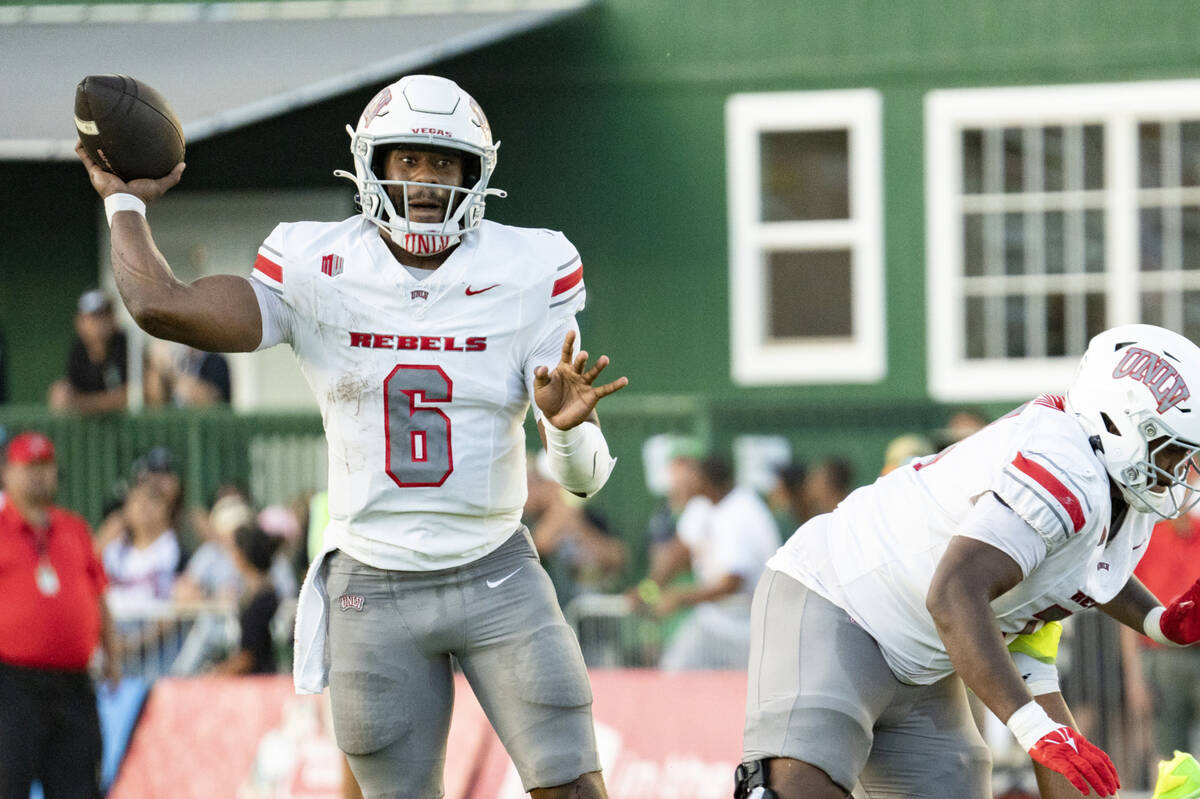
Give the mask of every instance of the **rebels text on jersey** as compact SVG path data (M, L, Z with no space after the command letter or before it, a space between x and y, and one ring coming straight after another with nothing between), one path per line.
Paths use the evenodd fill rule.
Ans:
M493 550L517 529L526 489L523 421L530 404L534 368L557 363L564 335L586 298L579 255L561 233L485 223L465 238L440 267L420 280L394 258L375 227L358 216L338 223L280 224L262 245L252 275L259 285L260 304L269 309L280 331L277 341L264 340L260 348L289 341L320 407L329 449L329 541L355 558L378 568L429 571L468 563Z
M998 625L1006 640L1113 598L1127 582L1149 539L1154 520L1147 514L1129 512L1119 531L1110 531L1111 502L1108 476L1079 425L1063 409L1062 397L1045 395L941 453L895 471L852 493L833 513L802 526L767 565L792 576L844 609L877 640L886 659L900 680L929 685L954 671L924 602L935 570L952 536L962 534L979 538L1009 554L1022 567L1023 581L990 603ZM1007 538L971 530L971 511L990 492L1004 502L1029 525L1020 535Z

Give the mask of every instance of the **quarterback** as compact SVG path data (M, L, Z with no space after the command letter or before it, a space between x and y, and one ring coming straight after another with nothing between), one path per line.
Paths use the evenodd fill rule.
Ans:
M78 149L110 218L114 279L132 316L148 333L210 351L249 351L288 343L320 406L329 450L329 521L326 550L314 560L302 589L297 613L295 679L298 692L330 690L335 736L367 798L434 799L443 795L442 775L453 694L452 656L458 662L534 799L606 797L594 738L590 687L577 641L567 626L520 517L526 488L523 422L531 403L555 478L568 490L587 497L602 488L614 464L595 414L596 402L628 384L625 377L604 385L594 382L609 360L603 355L589 368L575 319L586 298L580 254L560 232L500 225L484 220L485 200L505 193L489 186L498 150L479 104L449 79L414 74L379 91L350 132L354 172L338 172L356 185L361 214L340 221L279 224L260 247L249 277L214 275L186 285L176 280L151 239L144 207L180 181L183 164L164 179L124 182L96 166Z
M981 799L990 796L990 756L970 717L964 687L971 689L1008 727L1034 760L1043 796L1116 795L1120 780L1108 756L1079 733L1061 696L1052 664L1058 620L1093 607L1163 644L1188 645L1200 641L1200 581L1164 608L1132 574L1157 519L1178 517L1200 498L1188 483L1200 449L1200 407L1190 389L1200 390L1200 348L1182 336L1147 324L1111 328L1092 339L1066 396L1044 395L937 455L909 464L852 493L836 510L806 522L771 559L756 592L742 763L737 772L737 797L828 799L845 796L859 783L869 796Z

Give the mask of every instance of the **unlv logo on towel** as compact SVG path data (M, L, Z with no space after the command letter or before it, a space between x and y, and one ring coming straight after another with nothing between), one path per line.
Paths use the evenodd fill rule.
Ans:
M357 611L362 611L364 604L364 597L360 595L342 595L340 598L340 606L342 611L353 609Z
M344 260L340 255L333 254L323 255L321 262L321 270L323 274L332 277L336 277L342 273Z

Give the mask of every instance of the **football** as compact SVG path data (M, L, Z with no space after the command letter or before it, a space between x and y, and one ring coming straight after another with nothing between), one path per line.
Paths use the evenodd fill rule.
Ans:
M77 86L74 105L74 119L79 138L91 158L104 169L127 181L142 178L160 178L168 174L184 157L185 143L181 125L163 96L146 84L126 75L92 75L84 78Z

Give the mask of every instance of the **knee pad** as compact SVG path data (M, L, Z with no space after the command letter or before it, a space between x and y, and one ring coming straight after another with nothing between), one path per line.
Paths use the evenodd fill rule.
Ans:
M735 788L734 799L779 799L778 795L766 785L768 779L767 766L767 761L764 759L741 764L735 769Z

